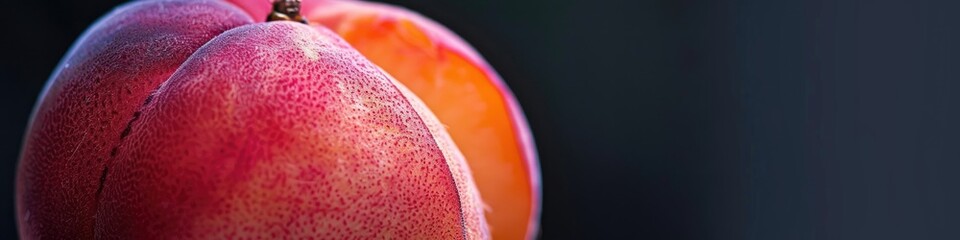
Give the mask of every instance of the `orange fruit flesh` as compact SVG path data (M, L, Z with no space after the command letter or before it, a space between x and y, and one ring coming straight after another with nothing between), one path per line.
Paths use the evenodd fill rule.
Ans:
M421 98L445 126L469 164L483 200L487 207L486 216L493 239L527 239L535 223L533 206L533 189L526 159L518 136L502 89L494 84L493 76L461 54L432 39L409 19L383 17L375 13L360 14L353 12L334 15L307 16L312 23L320 23L336 32L369 59L394 77Z

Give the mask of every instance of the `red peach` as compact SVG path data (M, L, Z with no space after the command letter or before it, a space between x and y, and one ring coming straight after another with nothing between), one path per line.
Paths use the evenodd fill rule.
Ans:
M213 1L166 0L137 2L114 11L91 28L65 58L41 96L25 138L17 182L18 221L22 238L203 238L276 237L477 239L488 237L478 193L465 160L434 116L420 100L329 30L291 22L252 23L251 18L231 5Z

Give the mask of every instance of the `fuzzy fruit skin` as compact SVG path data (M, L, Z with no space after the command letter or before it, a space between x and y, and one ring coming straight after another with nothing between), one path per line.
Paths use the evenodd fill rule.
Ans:
M42 95L25 139L17 182L18 221L24 239L102 238L133 239L251 238L308 237L343 239L369 238L488 239L478 192L462 156L431 112L419 100L329 30L288 22L250 24L251 18L228 4L206 1L170 0L137 2L111 13L86 33L67 56Z
M226 32L198 50L156 93L133 124L131 133L121 145L102 199L98 217L105 227L97 229L102 235L134 240L166 235L175 238L229 238L317 237L327 239L430 239L483 238L485 233L479 200L467 169L449 166L466 166L456 148L438 143L448 138L444 132L431 132L430 126L438 126L435 120L420 117L430 112L420 112L389 78L332 32L293 22L271 22L243 26Z
M95 216L100 179L112 158L111 152L119 142L124 129L131 117L144 100L160 83L164 81L199 47L222 32L237 26L253 23L251 18L235 7L216 1L154 1L132 3L119 8L104 17L82 36L63 59L40 96L25 136L18 169L16 198L20 236L25 239L39 238L56 239L88 239L94 236Z
M534 143L522 111L514 96L498 75L469 44L445 27L417 13L395 6L370 2L346 0L304 0L302 13L311 24L326 26L348 41L351 45L410 89L425 102L445 126L467 159L487 209L486 216L494 239L533 239L537 234L541 195L540 176ZM268 3L256 0L230 0L255 16L265 14L271 9Z

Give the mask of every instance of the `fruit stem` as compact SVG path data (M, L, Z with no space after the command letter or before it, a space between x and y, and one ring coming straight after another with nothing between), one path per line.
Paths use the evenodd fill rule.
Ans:
M271 13L267 16L267 21L294 21L306 24L306 20L300 15L300 0L273 0L273 9Z

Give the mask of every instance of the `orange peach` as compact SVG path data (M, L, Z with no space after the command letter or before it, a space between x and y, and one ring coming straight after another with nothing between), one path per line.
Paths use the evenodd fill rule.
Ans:
M361 53L405 85L421 98L445 126L470 165L487 210L486 215L494 239L529 239L537 235L540 206L540 175L534 143L522 110L511 92L498 75L469 44L441 25L412 11L390 5L350 0L304 0L302 14L309 23L326 26L336 32ZM269 14L269 2L258 0L230 0L254 16Z
M463 153L474 174L482 199L487 206L486 216L494 239L531 239L537 232L540 203L540 178L535 149L528 125L512 93L499 76L466 42L444 27L420 15L405 9L382 4L353 1L306 1L304 12L308 21L319 23L334 30L365 56L391 74L420 97L447 128L454 141Z

